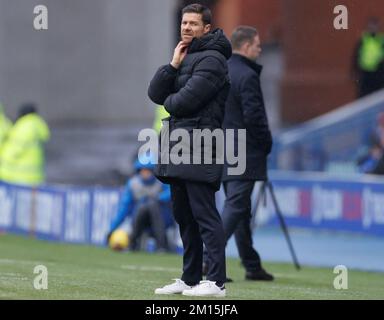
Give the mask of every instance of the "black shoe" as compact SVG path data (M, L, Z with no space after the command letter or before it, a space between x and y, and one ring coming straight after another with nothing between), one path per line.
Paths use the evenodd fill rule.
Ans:
M225 282L228 283L233 282L233 280L232 279L227 277Z
M264 269L261 269L257 271L248 272L246 273L245 278L246 280L257 281L272 281L274 280L274 276L271 274L267 273Z

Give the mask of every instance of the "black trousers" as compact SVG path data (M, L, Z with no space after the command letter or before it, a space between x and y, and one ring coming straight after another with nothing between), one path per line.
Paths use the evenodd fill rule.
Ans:
M222 217L223 221L226 238L227 242L233 233L234 235L236 243L242 263L245 268L248 272L257 271L261 269L261 261L258 252L253 248L251 224L251 197L253 189L254 189L255 181L240 180L236 181L230 181L224 182L224 190L226 195L226 199Z
M226 277L225 254L225 237L221 218L217 210L215 200L215 194L216 190L210 185L206 183L178 180L171 184L171 191L174 217L180 228L180 233L184 248L183 261L183 273L181 279L189 285L194 285L202 281L203 244L205 245L210 263L207 275L207 280L214 281L219 285L224 284Z
M167 248L166 232L165 223L161 211L159 202L155 200L149 200L148 202L140 205L137 209L137 211L133 221L131 238L130 241L130 248L133 250L139 250L139 241L144 232L150 229L156 241L158 251L159 250L166 250Z
M379 69L381 70L379 70L375 72L361 72L359 82L359 97L363 97L383 88L384 88L384 70Z
M255 272L261 270L261 260L259 254L253 247L251 224L251 196L256 182L252 180L236 180L223 182L226 198L222 216L226 242L234 235L239 254L241 261L247 272ZM208 256L204 251L204 261L208 266L211 262Z

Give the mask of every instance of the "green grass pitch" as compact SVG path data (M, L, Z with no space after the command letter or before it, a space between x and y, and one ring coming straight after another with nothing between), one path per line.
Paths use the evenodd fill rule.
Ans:
M118 252L114 252L106 248L78 245L58 244L15 235L3 234L0 237L0 299L126 299L131 300L182 299L187 300L191 298L178 295L168 296L157 296L153 293L155 288L168 283L171 279L180 277L182 257L177 255ZM244 280L244 272L237 259L227 259L228 276L232 277L235 282L227 284L227 299L259 300L268 299L384 299L384 274L348 270L348 290L336 290L333 286L334 279L337 275L333 273L333 268L314 268L304 266L301 271L296 271L291 264L264 263L267 270L273 273L277 279L273 282L252 282ZM38 265L45 265L48 270L48 290L36 290L33 285L36 275L33 268Z

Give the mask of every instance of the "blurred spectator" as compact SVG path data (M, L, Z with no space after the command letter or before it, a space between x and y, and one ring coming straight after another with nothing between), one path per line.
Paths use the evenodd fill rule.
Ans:
M0 102L0 154L1 152L1 148L7 136L12 125L11 121L7 118L4 112L2 104Z
M361 173L380 174L384 174L384 112L380 112L377 118L377 125L373 131L371 138L371 144L368 150L364 152L362 156L358 157L357 164Z
M171 214L170 197L170 190L169 186L161 183L153 174L154 164L144 164L144 158L140 157L135 163L136 174L127 182L119 207L116 217L112 221L107 238L109 238L113 231L117 229L128 216L132 216L132 231L130 235L130 244L129 246L131 250L136 250L140 249L140 241L143 234L148 230L156 241L156 247L158 251L168 251L170 247L167 241L166 232L167 228L174 226L174 221Z
M380 23L379 19L375 17L371 17L368 21L366 30L365 30L356 47L353 62L353 76L358 82L358 96L362 97L382 88L384 88L384 34L380 33Z
M15 123L11 128L1 149L0 160L0 179L7 182L12 183L35 186L44 182L45 178L45 172L44 168L45 162L45 156L43 144L50 139L50 132L48 126L41 116L38 115L36 106L31 102L22 106L19 110L18 118Z
M359 158L357 162L359 169L360 172L363 173L380 174L384 174L383 160L383 156L384 154L383 149L379 141L375 141L370 148L367 154Z
M373 134L372 140L375 142L377 141L381 146L384 150L384 112L380 112L377 118L377 125Z
M383 175L384 175L384 159L383 150L381 150L381 157L378 161L376 165L371 172L369 172L370 174Z

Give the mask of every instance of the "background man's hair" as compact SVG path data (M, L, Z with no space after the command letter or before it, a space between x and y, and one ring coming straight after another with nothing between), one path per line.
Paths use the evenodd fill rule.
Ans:
M18 118L19 118L32 113L37 113L37 107L35 103L31 102L27 102L20 106L18 113Z
M182 9L182 15L184 15L186 13L196 13L201 15L202 16L202 20L204 24L204 25L211 24L212 19L212 15L211 10L203 5L196 3L195 4L191 4L187 6Z
M240 49L243 44L247 42L253 43L255 36L259 34L256 28L249 26L238 26L233 32L231 38L232 49L236 50Z

